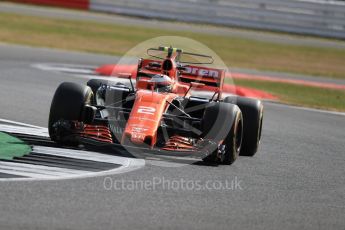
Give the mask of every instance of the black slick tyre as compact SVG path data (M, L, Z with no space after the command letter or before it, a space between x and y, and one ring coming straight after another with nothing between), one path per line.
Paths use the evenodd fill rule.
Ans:
M224 99L224 102L237 105L241 109L243 116L243 141L241 150L240 155L245 156L254 156L258 150L260 143L262 130L263 118L263 105L261 101L255 99L247 98L236 96L229 96Z
M48 125L48 129L50 137L53 141L63 144L66 140L57 130L56 123L59 121L83 121L83 114L85 105L90 105L93 98L93 93L90 87L74 83L69 82L65 82L60 84L55 93L51 104ZM67 142L74 142L72 139Z

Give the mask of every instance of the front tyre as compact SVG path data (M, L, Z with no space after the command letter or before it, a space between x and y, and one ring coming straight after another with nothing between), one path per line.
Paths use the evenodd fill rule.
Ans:
M219 145L218 149L212 150L213 153L203 159L206 163L220 163L229 165L233 163L237 158L241 149L242 141L243 120L241 111L238 106L220 102L221 103L211 102L206 108L204 113L202 125L203 135L204 139L211 140Z
M85 111L84 109L86 105L91 105L93 98L93 93L90 87L74 83L69 82L65 82L60 84L55 93L51 105L49 117L48 126L49 135L52 140L61 144L77 144L77 140L66 133L59 131L59 127L58 123L61 122L80 121L78 122L84 121Z
M236 160L240 153L242 145L242 140L243 134L242 136L243 130L243 119L242 114L240 110L238 110L235 115L235 119L233 123L232 127L224 142L223 143L224 152L221 156L221 163L226 165L230 165L231 164Z
M263 116L263 105L261 101L256 99L247 98L236 96L229 96L224 99L224 102L237 105L241 109L243 116L243 141L241 150L240 155L245 156L254 156L257 151L260 144L262 130Z

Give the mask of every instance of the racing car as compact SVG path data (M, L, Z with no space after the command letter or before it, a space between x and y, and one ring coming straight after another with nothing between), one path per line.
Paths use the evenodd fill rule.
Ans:
M135 74L129 73L117 73L116 77L122 81L109 81L102 79L91 79L84 85L68 82L61 83L56 91L51 104L48 126L50 139L61 145L76 145L85 144L97 146L111 146L114 151L118 149L125 149L129 152L138 154L142 153L159 154L171 156L190 156L197 157L208 163L225 164L232 164L240 155L253 156L257 151L260 143L263 117L263 103L259 100L232 95L222 98L222 91L226 70L207 66L213 63L213 58L207 55L186 52L182 49L170 47L160 47L147 49L148 58L139 58ZM202 63L181 61L184 55L205 58L209 61ZM195 96L192 92L196 92L206 90L213 96ZM155 52L159 52L165 54L161 56L151 54Z

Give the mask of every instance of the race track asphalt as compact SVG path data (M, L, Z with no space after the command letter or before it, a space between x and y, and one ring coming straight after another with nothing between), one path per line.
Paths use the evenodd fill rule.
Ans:
M136 171L112 176L106 180L126 181L181 180L204 184L210 181L240 181L240 186L235 189L204 190L190 189L169 189L160 185L153 189L119 190L104 187L104 177L53 181L9 182L0 182L0 229L139 229L306 229L345 229L345 116L301 109L265 102L265 109L262 144L256 157L241 157L231 166L208 166L197 164L180 167L167 167L148 165ZM34 49L20 46L0 45L0 117L3 118L46 127L51 99L56 87L63 81L86 83L86 79L72 77L68 74L48 72L32 68L31 64L44 63L62 63L96 65L115 61L115 57L42 49Z

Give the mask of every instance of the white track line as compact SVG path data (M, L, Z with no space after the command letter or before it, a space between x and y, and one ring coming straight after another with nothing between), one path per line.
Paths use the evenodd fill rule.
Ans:
M16 125L29 127L32 128L43 129L43 127L33 125L20 122L12 121L13 120L1 119L0 117L0 122L9 123L7 124L12 124Z
M26 174L26 172L39 174L43 176L47 175L50 176L54 177L58 177L65 176L63 177L74 175L78 175L88 173L91 171L77 170L70 169L54 167L39 165L21 163L7 162L0 162L0 170L8 170L10 174L14 174L15 176L17 172Z
M112 163L122 165L113 169L96 172L86 171L46 166L36 165L31 165L23 163L0 162L0 172L14 175L23 176L29 178L0 178L0 181L25 181L48 180L55 180L78 179L111 175L120 174L137 170L145 166L145 160L141 159L129 158L115 156L111 156L90 152L74 150L53 148L40 146L34 146L34 151L54 156L63 156L77 159L81 159L102 162Z
M4 173L12 175L22 176L27 178L0 178L0 181L18 181L53 180L59 180L83 178L112 175L133 171L145 167L145 160L141 159L129 158L109 155L88 151L66 149L38 146L34 146L32 151L54 156L61 156L78 159L88 160L98 162L103 162L116 164L115 168L98 172L55 167L22 163L0 161L0 173ZM24 123L0 119L7 124L0 124L0 131L11 133L16 133L32 135L44 137L49 137L47 128L29 125ZM8 124L13 124L13 126Z
M31 66L38 69L46 71L66 72L68 73L75 74L79 74L77 73L84 74L94 74L94 73L93 69L97 67L93 66L79 66L67 64L62 64L52 63L46 64L42 63L38 63L36 64L32 64Z
M28 180L39 180L39 179L43 180L52 179L56 178L56 176L44 175L37 173L23 172L7 170L0 169L0 173L2 173L19 176L25 177L29 177L27 178L0 178L0 182L3 181L15 181L19 180L23 181Z
M48 155L66 157L77 159L85 160L89 160L98 162L113 163L113 164L128 165L130 160L133 158L128 158L111 155L102 154L89 151L76 150L68 149L63 149L50 147L38 146L34 146L33 148L33 152L40 153Z
M47 128L40 128L23 127L7 125L0 124L0 131L11 133L14 133L31 135L43 137L49 137L48 130Z
M60 173L77 174L89 172L90 171L72 169L55 167L48 166L42 165L29 164L25 163L10 162L0 161L0 167L13 166L15 167L18 166L22 169L42 169L47 170L48 168L49 172L51 172L55 173L56 172Z
M130 158L108 155L88 151L64 149L40 146L33 146L33 152L54 156L58 156L67 157L75 159L90 160L90 161L112 163L120 166L113 169L95 172L54 167L37 165L33 165L22 163L0 162L0 172L15 175L29 177L27 178L0 178L0 181L16 181L39 180L58 180L82 178L94 177L98 176L113 175L133 171L141 168L145 166L145 160L141 159Z
M117 168L116 168L109 170L98 172L88 172L80 174L72 174L59 176L45 175L40 174L32 172L19 172L21 171L15 172L6 170L2 170L0 167L0 172L6 173L9 174L28 177L29 178L0 178L0 182L3 181L42 181L49 180L47 181L56 180L81 179L86 178L96 177L107 176L125 173L137 170L142 168L146 165L144 160L134 159L136 160L128 160L127 165L123 165Z

